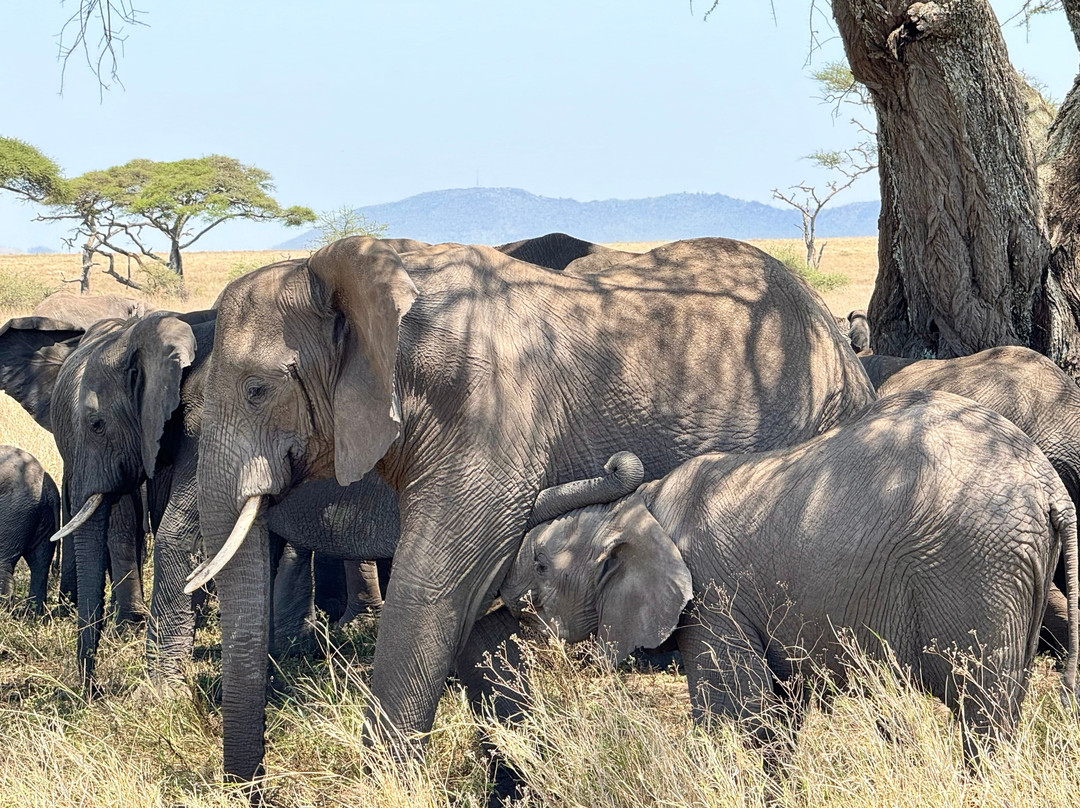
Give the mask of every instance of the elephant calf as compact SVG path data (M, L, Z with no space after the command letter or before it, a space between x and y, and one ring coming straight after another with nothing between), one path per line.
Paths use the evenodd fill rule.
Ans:
M686 668L695 718L710 712L746 719L759 738L769 737L762 713L774 698L773 682L814 673L810 660L844 677L835 628L848 627L861 648L874 655L884 640L922 686L963 716L966 754L974 755L973 735L1008 733L1018 715L1058 552L1063 545L1067 562L1070 648L1062 686L1073 692L1077 657L1077 548L1075 511L1063 485L1042 453L1021 431L996 413L949 393L908 392L878 400L859 417L797 447L760 454L703 454L610 504L582 506L582 480L570 497L577 509L529 531L501 592L511 610L541 620L571 642L599 633L621 656L640 646L656 646L674 631ZM954 678L953 660L929 647L975 654L984 664L969 664L967 689ZM548 495L543 503L545 516L559 510ZM610 489L610 479L596 478L595 487ZM596 498L611 501L610 490Z
M30 596L34 612L41 615L45 604L49 566L53 558L54 546L49 539L58 527L59 513L59 493L54 481L33 455L17 447L5 445L0 447L0 511L3 515L3 527L0 531L0 599L11 600L14 592L13 574L16 563L23 557L30 569Z

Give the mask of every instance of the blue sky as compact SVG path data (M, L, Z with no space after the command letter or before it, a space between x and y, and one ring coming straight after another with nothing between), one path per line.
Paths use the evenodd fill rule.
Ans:
M519 2L399 0L381 3L319 0L306 4L241 0L137 0L148 27L130 28L119 68L123 85L100 95L84 63L72 60L61 96L56 36L76 0L5 0L0 107L4 112L0 133L36 144L72 175L141 157L164 161L221 152L265 169L275 177L279 202L323 210L393 201L419 192L476 185L520 187L536 194L579 199L638 198L676 192L716 192L767 203L771 188L820 179L802 156L817 148L843 148L857 137L844 115L835 121L808 74L812 68L843 56L826 17L812 21L825 45L810 55L809 3L778 1L775 23L768 3L723 1L707 22L701 19L710 2L623 0ZM1062 14L1035 21L1029 32L1012 24L1005 30L1013 62L1063 98L1077 70L1078 56ZM62 230L30 222L36 210L0 193L0 247L58 246ZM292 234L278 226L229 223L198 242L202 249L266 248ZM876 181L868 178L838 201L876 198ZM1021 3L994 0L998 15L1008 17Z

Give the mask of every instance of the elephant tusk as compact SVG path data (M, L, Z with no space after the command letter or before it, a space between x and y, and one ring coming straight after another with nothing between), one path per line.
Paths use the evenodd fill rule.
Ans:
M262 502L262 496L253 496L247 500L239 515L232 531L224 544L215 556L199 565L188 577L183 592L190 594L206 584L211 579L227 564L240 548L259 512Z
M87 499L82 507L62 528L52 535L50 541L57 542L71 534L86 522L100 506L104 499L104 494L97 493L92 495Z

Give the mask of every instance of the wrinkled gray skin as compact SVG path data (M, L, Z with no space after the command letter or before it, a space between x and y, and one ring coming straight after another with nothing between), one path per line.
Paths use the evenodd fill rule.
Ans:
M47 297L32 310L31 315L45 317L66 322L78 327L85 329L98 320L112 318L124 320L134 317L142 317L157 309L143 300L112 295L78 295L61 292L57 292Z
M24 559L30 570L29 594L32 610L37 614L43 614L46 598L49 567L54 553L54 545L49 539L59 524L59 492L53 480L33 455L17 447L2 444L0 448L0 521L4 525L0 535L0 602L10 603L14 596L13 571L19 559Z
M236 278L222 293L199 452L199 501L207 553L221 551L242 509L288 491L303 480L332 477L347 483L375 468L399 495L401 535L381 619L371 686L387 721L407 737L430 729L447 674L455 667L474 697L483 684L473 672L475 663L517 627L503 609L484 616L521 541L533 501L541 488L582 477L619 448L631 448L655 476L704 451L774 448L806 440L867 406L874 394L861 367L811 293L778 262L751 246L719 238L673 243L583 279L514 260L492 248L442 245L400 256L375 240L350 237L323 248L305 261L282 262ZM222 612L224 765L227 776L250 779L262 765L270 546L260 517L215 578Z
M43 317L14 318L0 327L0 388L17 400L42 427L56 434L57 430L51 411L52 392L64 360L73 353L84 333L83 327ZM141 573L141 564L145 541L142 525L142 502L137 493L111 502L103 510L101 531L107 530L107 552L103 553L102 569L107 567L113 582L112 592L116 607L116 619L121 624L138 624L145 619ZM65 539L60 587L62 604L78 601L75 537ZM65 475L61 498L61 510L65 521L70 516L69 469L65 456Z
M130 501L115 503L110 517L109 536L109 573L113 583L113 598L116 618L120 624L142 624L147 612L143 597L141 564L145 553L145 534L142 520L143 506L141 493L130 497ZM69 324L77 330L84 331L100 319L139 317L156 310L143 300L113 295L80 295L58 292L47 297L32 310L31 317L43 317ZM61 557L60 598L61 611L77 602L77 578L73 536L66 536ZM65 522L70 515L61 485L62 512Z
M555 232L542 236L500 245L495 249L517 260L556 270L587 274L602 270L637 254L609 248L573 237L563 233Z
M1018 427L1038 445L1060 476L1075 506L1080 510L1080 387L1047 357L1025 347L1007 346L982 351L969 356L944 360L907 360L894 357L878 356L861 358L868 370L874 366L880 396L908 390L941 390L969 398L999 413ZM1065 598L1062 592L1065 586L1065 569L1059 564L1045 620L1049 643L1059 650L1067 648L1067 620Z
M908 392L881 399L857 419L794 448L758 454L708 454L690 461L614 503L577 509L529 531L502 588L503 602L571 642L602 635L618 659L640 646L654 646L676 629L696 718L710 712L744 720L764 740L770 733L762 715L775 697L774 683L814 674L807 657L843 677L842 650L833 629L848 628L863 651L880 656L883 639L920 684L963 717L967 754L975 752L971 736L1011 730L1019 713L1054 566L1062 546L1068 561L1070 642L1063 686L1070 695L1075 687L1077 640L1076 513L1061 481L1036 446L1013 425L994 412L946 392ZM987 666L968 666L977 686L959 699L949 658L924 649L954 647L981 657Z
M22 385L6 388L33 414L43 409L50 419L38 422L52 429L64 462L73 510L77 510L93 494L105 494L107 502L124 503L147 480L151 522L154 532L154 586L147 637L148 667L157 681L176 676L192 652L194 625L191 597L182 590L200 539L195 480L198 441L202 412L202 391L213 341L214 311L186 313L157 312L141 319L100 321L73 342L66 325L39 318L29 324L12 321L6 331L11 341L29 342L34 352L9 365L4 364L4 335L0 333L0 371L17 372ZM385 529L392 535L369 541L375 559L392 555L397 528L394 498L382 483L359 483L351 493L331 482L311 486L283 506L281 533L274 535L273 558L281 579L274 591L273 648L282 651L311 632L311 549L286 548L285 540L321 531L350 529L360 509L378 512L362 535ZM102 614L105 519L109 509L103 506L74 536L79 563L80 667L86 683L92 678Z

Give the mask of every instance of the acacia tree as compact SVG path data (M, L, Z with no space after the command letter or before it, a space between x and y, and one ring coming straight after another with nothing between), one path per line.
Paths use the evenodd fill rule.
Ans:
M115 252L132 258L145 270L154 263L183 277L182 252L215 227L229 220L279 221L291 227L315 220L315 212L305 207L282 208L271 195L273 185L269 172L220 154L206 157L166 162L139 159L101 171L89 172L70 181L65 196L59 200L53 213L43 218L80 220L101 235L101 243ZM147 235L163 235L169 244L168 258L161 257L147 241Z
M832 7L854 77L867 88L877 117L882 210L879 222L879 273L869 311L876 351L907 356L956 356L1003 344L1027 344L1047 353L1074 376L1080 376L1080 274L1076 265L1079 209L1075 205L1077 182L1077 84L1073 86L1051 130L1051 169L1043 213L1036 176L1036 158L1029 135L1021 83L1008 59L1000 28L987 0L946 0L913 4L895 0L832 0ZM1080 27L1079 0L1064 0L1074 34Z

